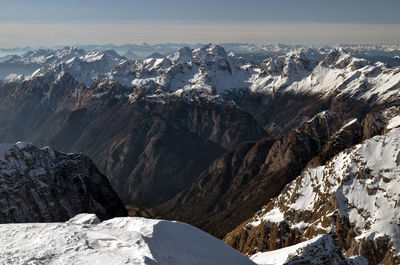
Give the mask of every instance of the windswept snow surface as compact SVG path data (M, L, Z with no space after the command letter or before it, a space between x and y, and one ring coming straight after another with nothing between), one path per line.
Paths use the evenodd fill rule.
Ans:
M153 265L157 264L168 265L255 265L252 261L221 241L198 229L184 223L133 217L115 218L101 223L95 215L81 214L64 223L46 223L12 224L0 225L0 264L89 264L94 265L99 264L140 264Z

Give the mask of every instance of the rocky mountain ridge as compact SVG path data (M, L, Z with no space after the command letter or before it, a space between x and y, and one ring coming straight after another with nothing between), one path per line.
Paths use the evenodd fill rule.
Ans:
M325 111L318 114L313 118L305 122L298 128L279 139L273 140L267 137L256 143L245 143L231 150L215 161L206 171L202 173L190 187L177 195L174 199L156 208L155 212L172 219L176 219L193 224L213 234L218 237L222 237L259 208L272 198L279 194L285 185L291 181L309 164L322 164L339 152L361 141L362 137L362 129L360 123L355 120L344 123L336 113Z
M80 154L66 154L55 151L49 147L40 149L28 143L20 142L15 144L0 144L0 191L2 195L0 201L0 223L43 222L65 221L79 213L85 212L97 214L102 219L108 219L119 216L127 216L127 211L105 176L101 174L90 159Z
M323 166L307 169L284 189L279 196L273 199L254 216L226 236L224 240L243 252L249 254L267 250L273 250L292 245L312 238L320 234L329 234L335 239L335 243L346 252L345 256L361 255L367 258L370 264L399 264L399 250L398 233L399 209L398 205L399 191L398 173L399 159L399 114L392 116L384 126L388 132L384 135L379 135L343 151L337 155Z

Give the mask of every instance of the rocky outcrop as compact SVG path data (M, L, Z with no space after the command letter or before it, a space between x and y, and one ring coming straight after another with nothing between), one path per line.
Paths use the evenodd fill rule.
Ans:
M350 119L349 121L345 122L343 126L334 134L330 138L324 145L321 149L320 153L316 156L307 164L306 168L311 168L325 164L328 160L335 156L338 153L360 142L361 142L363 134L362 126L357 119Z
M89 158L80 154L66 154L55 151L48 147L40 149L30 144L20 142L16 144L0 144L0 223L43 222L65 221L79 213L96 213L102 220L127 215L127 211L105 176L100 172Z
M372 136L384 134L387 130L388 125L390 128L389 121L393 118L400 115L400 107L394 106L388 108L378 109L367 114L363 121L363 139L367 139L374 137Z
M273 250L293 245L321 234L330 234L340 248L346 252L346 256L361 255L368 259L370 264L399 264L399 216L398 193L399 187L398 176L400 171L398 157L400 146L400 130L395 123L397 116L391 119L388 123L394 127L386 134L382 136L377 136L340 153L323 166L312 169L308 169L286 187L279 196L275 198L260 210L255 216L238 227L224 238L225 242L245 253L250 255L262 251Z

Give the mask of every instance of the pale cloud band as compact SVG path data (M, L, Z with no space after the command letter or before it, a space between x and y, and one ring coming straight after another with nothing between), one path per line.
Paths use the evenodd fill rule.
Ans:
M187 23L187 24L167 22L147 23L143 22L137 23L131 23L121 24L38 24L0 23L0 48L7 48L21 46L33 46L31 47L82 44L104 44L109 43L118 44L147 42L152 43L163 43L167 42L178 43L204 43L213 42L217 43L228 42L271 43L277 42L306 44L337 43L400 43L400 24L342 24L312 23L196 23Z

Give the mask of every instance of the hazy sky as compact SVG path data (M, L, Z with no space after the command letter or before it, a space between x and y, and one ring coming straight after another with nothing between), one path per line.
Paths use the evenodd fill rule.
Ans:
M98 43L99 44L112 43L116 44L148 42L152 43L169 42L184 42L188 43L205 42L247 42L262 43L279 42L302 43L356 42L371 43L400 43L400 0L196 0L71 0L67 1L51 0L0 0L0 47L27 46L43 46Z

